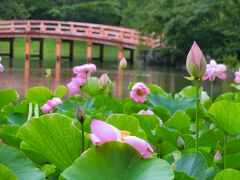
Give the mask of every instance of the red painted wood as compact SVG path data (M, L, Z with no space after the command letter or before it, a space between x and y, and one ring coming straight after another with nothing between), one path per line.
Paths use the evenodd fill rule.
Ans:
M10 21L0 21L0 38L6 38L25 37L29 36L31 38L59 38L66 40L74 40L83 41L102 44L109 44L117 46L120 44L122 44L124 48L135 49L137 45L141 43L148 45L152 48L156 47L161 46L160 38L154 39L153 37L141 36L136 30L119 27L105 25L75 22L50 21L48 20L14 20Z

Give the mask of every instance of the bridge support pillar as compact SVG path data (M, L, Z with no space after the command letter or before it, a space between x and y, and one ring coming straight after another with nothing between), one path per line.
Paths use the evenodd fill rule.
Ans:
M1 38L0 41L7 42L9 42L9 52L7 53L1 53L0 56L9 56L11 60L13 58L14 54L14 38Z
M61 60L61 55L62 41L60 37L58 39L57 37L56 44L56 57L57 61Z
M118 48L118 60L122 60L120 59L124 57L123 49L123 46L121 45L119 45Z
M29 35L28 34L26 38L25 49L25 55L26 59L29 59L30 57L30 45L31 39Z
M92 51L93 43L90 41L88 41L87 44L87 62L90 63L91 63L92 59Z

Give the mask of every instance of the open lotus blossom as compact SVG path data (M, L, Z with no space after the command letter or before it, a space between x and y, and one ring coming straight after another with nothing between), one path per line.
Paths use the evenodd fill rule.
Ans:
M62 100L59 98L52 98L52 99L47 101L41 108L42 112L46 114L46 113L50 113L56 106L62 103Z
M80 87L86 84L87 82L88 76L92 73L96 72L96 65L92 64L85 64L81 66L77 66L73 67L73 73L77 74L76 75L76 77L73 77L69 83L67 85L68 91L70 95L76 95L80 93Z
M143 115L154 115L154 112L149 109L145 110L142 110L138 112L138 114ZM161 125L163 125L163 121L158 117L159 123Z
M132 146L145 158L151 158L152 156L153 150L149 144L144 140L134 136L130 136L130 133L125 131L121 131L115 127L103 121L97 120L93 120L91 124L91 129L93 133L89 135L90 138L94 145L102 144L106 142L115 141L124 142Z
M192 77L195 77L200 78L204 74L206 67L206 61L204 56L201 50L195 41L194 42L187 56L186 62L186 66L187 70Z
M227 68L226 65L222 64L217 64L215 60L211 60L209 64L207 64L207 67L205 73L202 78L202 80L206 80L209 79L210 81L214 81L216 77L220 79L224 79L223 80L227 78L226 73Z
M83 64L85 65L77 66L73 67L73 71L75 74L88 73L88 72L92 73L96 72L96 68L97 69L95 64Z
M139 82L137 83L133 86L131 91L130 93L130 97L133 101L141 103L144 103L146 101L146 97L150 92L150 91L146 86L144 83Z
M0 56L0 72L3 72L4 71L4 67L1 63L1 59L2 60Z
M234 78L235 83L238 83L239 85L240 81L240 70L238 71L236 71L235 74L235 80Z

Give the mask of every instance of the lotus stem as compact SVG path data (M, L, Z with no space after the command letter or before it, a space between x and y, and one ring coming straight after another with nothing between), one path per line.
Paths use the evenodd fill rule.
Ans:
M199 93L200 85L200 81L198 78L196 81L196 134L195 149L197 153L199 146L198 148L199 144L199 119L198 115L199 111Z
M210 92L210 96L212 102L213 100L213 89L214 85L212 80L211 83L210 89L211 87Z
M226 158L227 154L227 135L225 132L224 137L224 169L226 169L227 161L227 156Z
M84 122L81 123L82 127L82 154L84 151Z

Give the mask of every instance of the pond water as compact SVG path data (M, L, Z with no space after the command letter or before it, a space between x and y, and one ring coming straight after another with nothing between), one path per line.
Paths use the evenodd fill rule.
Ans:
M52 68L51 87L53 91L58 85L62 84L64 85L68 83L73 75L71 67L77 65L83 64L86 62L80 61L81 62L74 61L71 63L66 59L59 61L54 60L45 62L46 61L40 61L36 59L27 60L21 59L16 59L10 60L6 58L3 58L2 62L5 67L5 71L0 74L0 88L6 88L10 87L14 88L18 91L21 96L23 96L25 91L30 87L41 85L48 86L48 82L45 78L45 68ZM118 61L106 61L102 63L104 64L99 64L99 61L96 60L92 62L97 65L98 70L93 76L99 76L103 73L108 73L109 77L115 82L116 86L113 93L119 97L125 97L129 95L128 86L130 82L137 82L141 81L145 83L153 83L159 85L163 88L168 92L175 93L180 91L184 87L192 83L188 81L184 78L184 74L186 77L188 74L184 67L180 69L172 68L168 67L154 66L148 66L143 64L139 61L135 60L133 65L128 65L128 68L123 72L123 76L118 69ZM229 84L233 81L233 72L229 72L228 76L228 80L222 81L218 80L214 82L214 96L216 96L223 92L229 91L233 91ZM210 82L203 82L203 86L205 91L210 92Z

